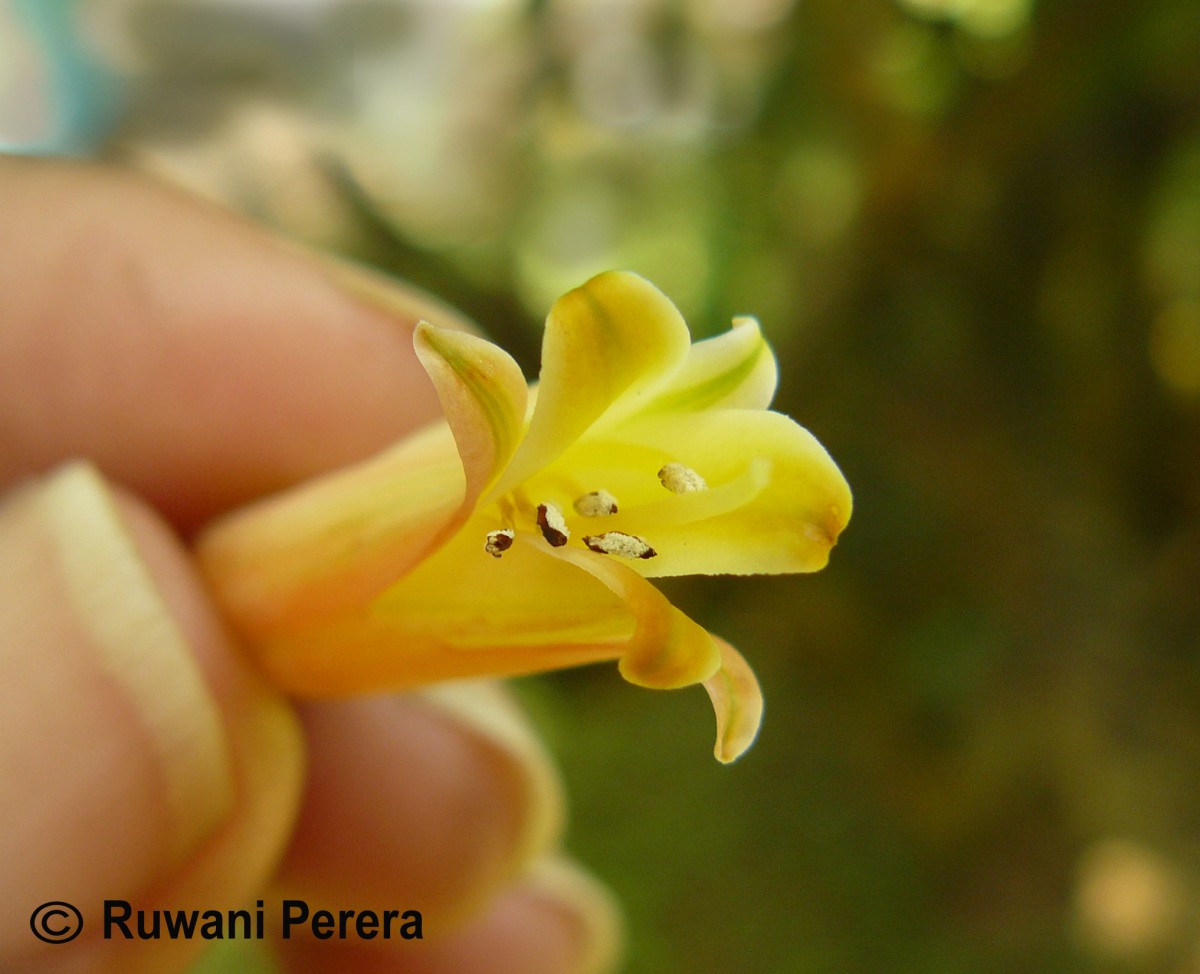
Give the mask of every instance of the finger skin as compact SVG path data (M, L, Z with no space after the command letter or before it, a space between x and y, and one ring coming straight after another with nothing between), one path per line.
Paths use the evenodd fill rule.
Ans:
M337 974L349 970L361 974L563 974L571 974L579 969L579 958L584 949L582 923L558 903L521 888L495 900L474 922L447 938L435 941L395 939L389 942L315 941L307 938L276 945L287 974Z
M5 566L0 618L0 663L7 678L0 681L0 763L6 770L0 819L0 969L9 972L122 972L156 974L183 969L203 943L103 941L102 902L122 898L147 909L239 906L259 888L279 860L299 801L303 746L295 714L233 649L201 588L186 551L157 515L132 498L88 493L100 481L71 470L10 498L0 513L0 560ZM30 935L29 913L48 899L72 902L84 913L83 934L69 945L42 945ZM109 578L118 587L110 591L81 588L81 582ZM90 498L98 501L82 526L70 519ZM62 517L75 532L62 532Z
M438 414L435 396L410 347L416 316L369 305L337 283L327 264L280 243L263 231L218 209L134 176L89 165L0 157L0 295L0 484L12 482L75 455L91 457L107 475L141 494L179 526L191 527L233 505L374 452Z
M343 275L230 215L134 177L90 166L0 158L0 245L9 257L0 267L0 487L20 483L74 455L91 457L109 478L131 489L115 500L124 528L199 668L228 752L228 806L173 857L154 852L170 846L175 821L162 821L162 754L126 703L105 714L85 632L40 632L23 617L22 651L35 654L40 698L8 711L23 721L9 738L35 754L45 726L90 713L72 732L73 767L90 767L87 799L70 790L49 795L48 824L69 822L74 845L31 831L11 832L34 860L71 883L85 878L94 894L129 899L142 909L240 908L262 891L295 815L303 822L281 876L315 892L347 892L348 867L367 864L358 877L380 883L384 865L406 866L410 891L447 917L460 917L538 849L526 821L538 815L527 753L414 701L393 702L387 719L312 709L300 728L290 707L248 667L220 624L174 531L188 532L215 514L261 494L369 454L437 415L436 399L411 350L410 335L420 301L368 300L372 287L346 289ZM20 972L176 971L192 956L188 944L98 943L95 925L75 945L22 952L0 968ZM300 801L304 733L328 742L313 759L311 800ZM115 835L86 826L107 795ZM484 938L495 952L523 926L513 919ZM23 573L28 590L44 589L52 565ZM338 855L343 834L361 836L351 855ZM3 689L28 695L29 681L16 681ZM18 602L24 597L15 584L0 596ZM19 797L38 785L30 780L10 793ZM533 829L548 842L554 828ZM57 640L61 655L45 652Z
M310 779L289 852L276 885L326 909L354 903L410 904L443 928L453 925L522 867L524 861L557 840L561 824L561 798L547 759L535 743L516 747L479 724L471 726L419 695L306 704L299 710L310 745Z

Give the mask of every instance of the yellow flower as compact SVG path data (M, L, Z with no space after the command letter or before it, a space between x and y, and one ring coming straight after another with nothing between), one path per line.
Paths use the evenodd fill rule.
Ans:
M676 307L652 285L631 273L610 272L594 278L556 301L546 323L540 384L531 390L511 356L479 337L422 324L415 333L416 350L440 397L447 419L368 461L235 513L208 530L198 548L201 563L234 624L274 682L294 694L331 695L404 687L457 677L522 674L616 658L630 683L662 689L704 683L718 715L717 758L732 761L755 739L763 707L756 679L739 653L672 606L648 580L656 576L804 572L821 569L851 513L851 494L841 473L817 440L790 419L767 409L776 384L776 364L753 319L737 319L728 333L694 344Z

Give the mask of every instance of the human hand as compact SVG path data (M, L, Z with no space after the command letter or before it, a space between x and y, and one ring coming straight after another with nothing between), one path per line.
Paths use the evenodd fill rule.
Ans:
M261 680L239 653L202 589L180 537L241 502L368 455L438 414L434 395L411 350L409 335L423 299L388 290L389 311L346 288L340 273L223 213L127 175L76 165L0 158L0 488L0 670L0 970L21 972L184 971L206 942L104 940L101 902L121 898L142 910L250 910L262 898L270 937L283 897L302 899L315 909L420 910L423 941L298 938L275 946L286 971L552 973L610 969L615 924L605 895L577 869L552 856L560 819L559 785L538 742L500 689L484 684L446 686L410 696L293 705ZM43 945L30 933L30 911L49 900L68 900L84 912L84 932L68 945ZM64 461L87 457L96 469Z

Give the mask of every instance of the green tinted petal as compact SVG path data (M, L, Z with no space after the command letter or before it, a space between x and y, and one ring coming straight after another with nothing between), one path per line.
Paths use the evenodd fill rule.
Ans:
M495 493L511 489L552 462L603 417L608 421L635 411L645 404L679 367L688 352L690 337L685 323L669 299L641 277L625 272L606 272L566 294L555 303L547 319L537 397L527 435Z
M666 386L645 408L646 412L675 410L690 411L718 408L767 409L773 399L777 382L777 367L773 353L763 338L757 321L749 317L735 318L731 330L719 335L693 344L683 365Z

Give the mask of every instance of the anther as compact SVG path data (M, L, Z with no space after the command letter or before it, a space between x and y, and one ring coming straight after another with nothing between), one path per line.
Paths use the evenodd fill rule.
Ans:
M500 558L503 552L507 550L512 546L514 539L514 531L510 529L499 529L487 533L486 538L485 550L495 558Z
M658 477L665 488L675 494L680 494L708 489L707 484L703 477L690 468L678 463L667 463L658 472Z
M610 531L599 535L585 536L582 540L589 549L599 553L629 558L650 559L658 554L646 541L637 536L617 531Z
M574 509L583 517L596 517L614 514L618 512L618 504L616 498L606 490L601 489L584 494L573 502Z
M553 504L547 503L538 504L537 513L537 523L545 539L551 546L558 547L565 545L569 538L569 530L560 509Z

